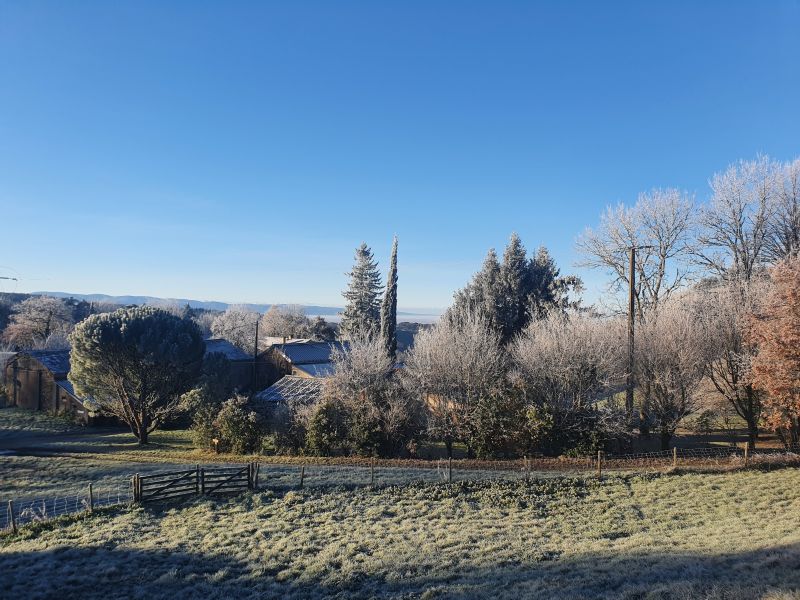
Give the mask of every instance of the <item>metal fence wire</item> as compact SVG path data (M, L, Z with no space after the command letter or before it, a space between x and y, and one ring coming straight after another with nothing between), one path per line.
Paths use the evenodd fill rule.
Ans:
M0 529L6 529L23 525L34 522L46 521L62 516L82 513L98 508L130 504L133 500L129 482L115 486L91 490L87 487L86 491L44 498L22 499L9 500L4 510L0 510Z

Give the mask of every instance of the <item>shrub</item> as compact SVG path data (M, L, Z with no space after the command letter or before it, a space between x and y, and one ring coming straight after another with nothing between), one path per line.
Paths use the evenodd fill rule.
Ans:
M346 453L347 447L347 428L345 422L345 412L341 404L331 399L324 399L313 407L311 415L308 422L306 434L306 448L309 453L314 455L323 456Z
M224 402L213 424L219 436L221 447L224 450L239 454L251 453L260 450L262 434L261 420L258 414L248 409L246 397L237 396Z

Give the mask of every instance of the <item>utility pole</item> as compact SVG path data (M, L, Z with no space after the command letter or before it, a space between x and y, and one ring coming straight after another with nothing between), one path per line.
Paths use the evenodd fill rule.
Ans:
M629 420L632 418L634 407L634 329L635 325L634 321L635 305L635 259L636 247L632 245L629 249L629 286L628 319L628 366L626 380L626 412Z
M255 329L255 336L253 358L252 391L251 389L251 394L256 394L257 378L258 352L258 340L259 324L259 320L256 320Z

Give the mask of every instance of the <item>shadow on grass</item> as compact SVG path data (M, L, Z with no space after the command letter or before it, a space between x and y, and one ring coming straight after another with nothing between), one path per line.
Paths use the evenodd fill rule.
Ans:
M235 558L236 548L230 547L230 555L203 553L181 549L133 549L94 547L75 548L65 545L41 551L0 552L0 590L4 598L46 598L204 598L398 598L528 598L708 598L723 599L766 598L783 599L800 596L800 547L794 545L762 550L711 555L659 552L633 556L621 554L590 554L567 558L544 554L516 562L476 568L466 547L464 564L385 564L359 570L352 565L315 565L318 576L305 575L301 566L269 564Z

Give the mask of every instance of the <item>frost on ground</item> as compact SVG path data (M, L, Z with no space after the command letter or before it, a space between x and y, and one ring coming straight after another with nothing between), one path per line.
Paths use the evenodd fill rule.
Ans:
M611 477L601 485L592 480L556 479L533 482L509 481L418 484L370 490L263 492L225 501L204 500L166 509L138 508L26 529L18 537L2 539L0 551L0 591L8 598L175 598L271 598L374 598L546 597L551 598L800 598L800 470L785 469L771 472Z

